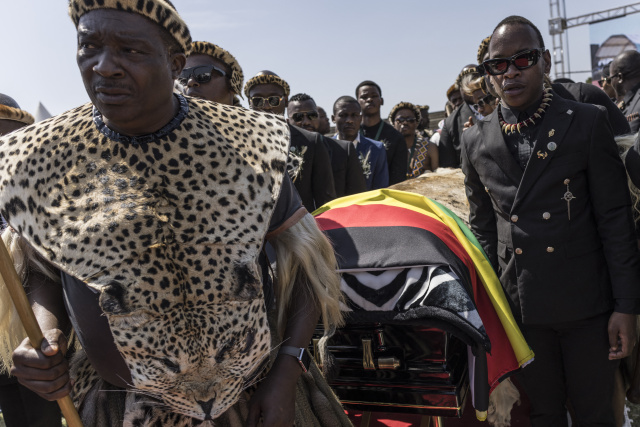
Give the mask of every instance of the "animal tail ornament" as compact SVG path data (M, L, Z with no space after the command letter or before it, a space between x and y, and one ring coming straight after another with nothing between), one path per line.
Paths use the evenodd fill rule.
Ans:
M9 294L9 292L4 281L0 275L0 347L1 369L4 372L8 371L11 366L11 356L13 351L24 339L27 335L25 330L21 323L16 309ZM16 271L24 284L27 273L27 254L29 250L17 233L10 228L5 228L1 235L3 241L13 261Z
M284 333L288 303L291 299L294 286L307 286L316 303L320 304L322 320L325 332L319 344L322 366L326 370L330 365L329 361L324 359L327 339L332 335L336 327L343 325L343 316L339 306L343 299L340 284L340 276L336 273L337 263L333 247L325 235L319 229L314 218L310 214L306 214L300 221L276 237L274 243L277 259L276 286L277 314L277 328L280 336Z
M26 338L27 334L21 322L6 285L0 275L0 372L7 372L12 365L11 356L14 349ZM2 240L12 260L18 276L24 285L30 271L37 271L56 281L60 281L38 258L35 252L18 233L8 226L1 233Z

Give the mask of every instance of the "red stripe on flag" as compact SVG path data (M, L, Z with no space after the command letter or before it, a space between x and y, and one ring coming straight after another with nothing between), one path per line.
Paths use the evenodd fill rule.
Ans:
M319 215L316 219L320 228L325 231L343 228L372 227L392 227L397 226L414 227L424 229L434 234L448 246L457 257L463 261L469 271L475 289L478 280L473 262L448 226L439 220L415 211L395 206L370 204L366 205L353 205L342 208L332 209Z

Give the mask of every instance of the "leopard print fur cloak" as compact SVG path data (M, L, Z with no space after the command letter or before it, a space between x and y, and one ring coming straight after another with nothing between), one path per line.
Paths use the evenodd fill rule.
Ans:
M275 116L188 98L189 113L176 130L158 140L131 144L109 139L98 130L92 118L92 105L88 104L0 139L0 211L11 226L46 260L100 292L100 306L107 317L116 344L130 370L135 390L160 401L169 411L200 419L219 416L238 399L246 382L268 356L271 345L257 259L282 182L288 151L288 127ZM209 414L198 403L214 400ZM92 384L86 384L86 390L76 390L78 396L84 395Z

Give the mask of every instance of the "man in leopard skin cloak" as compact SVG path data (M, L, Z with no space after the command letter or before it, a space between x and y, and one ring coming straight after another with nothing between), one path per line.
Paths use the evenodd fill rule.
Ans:
M2 346L12 357L11 373L23 384L51 401L71 393L85 426L213 426L219 426L350 425L315 364L299 351L308 345L320 314L327 332L340 323L340 292L332 248L303 207L285 172L289 135L286 123L275 116L173 94L174 81L182 71L191 41L188 29L169 0L70 0L69 13L78 31L77 62L91 103L0 138L0 211L11 227L3 235L46 338L42 343L32 343L14 328L4 331ZM275 302L265 301L257 259L266 238L274 244L277 254ZM65 357L71 327L81 344L69 365ZM0 316L12 316L7 307L0 307ZM275 304L274 315L267 318L267 310Z

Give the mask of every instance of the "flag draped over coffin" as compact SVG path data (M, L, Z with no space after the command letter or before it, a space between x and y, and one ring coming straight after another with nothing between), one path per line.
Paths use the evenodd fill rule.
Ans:
M533 360L534 355L524 339L512 315L499 280L477 240L463 222L444 206L421 195L394 190L382 189L337 199L319 208L314 214L318 224L325 232L334 245L342 278L342 288L346 298L350 322L427 323L447 331L462 339L470 348L469 368L475 408L480 419L486 416L489 393L505 378Z

